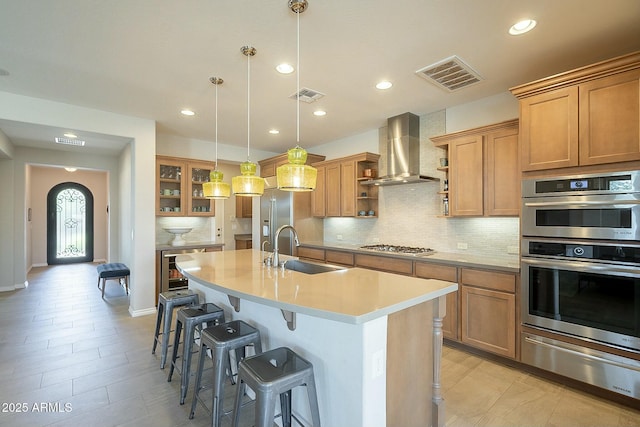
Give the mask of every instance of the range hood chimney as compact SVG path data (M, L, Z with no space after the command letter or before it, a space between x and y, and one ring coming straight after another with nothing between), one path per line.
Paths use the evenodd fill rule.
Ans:
M366 181L361 183L367 185L395 185L411 183L439 181L439 178L421 175L420 172L420 118L416 115L408 112L388 119L387 134L387 175L379 178Z

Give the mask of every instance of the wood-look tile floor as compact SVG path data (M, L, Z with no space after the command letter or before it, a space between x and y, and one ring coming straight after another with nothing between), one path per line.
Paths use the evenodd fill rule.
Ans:
M128 297L115 281L107 282L105 300L100 297L94 263L32 268L27 289L0 293L0 426L136 426L210 426L208 414L198 405L195 418L189 421L191 388L185 405L178 405L179 375L167 383L168 368L159 369L159 353L151 355L155 316L131 317L128 312ZM447 426L640 426L640 412L536 377L456 349L445 347L442 374ZM252 425L248 411L243 417L243 425ZM230 426L229 419L225 418L222 426Z

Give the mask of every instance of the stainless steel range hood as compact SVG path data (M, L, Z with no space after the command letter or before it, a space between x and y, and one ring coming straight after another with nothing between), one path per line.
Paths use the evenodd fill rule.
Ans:
M439 181L439 178L422 175L420 173L420 117L411 113L405 113L388 119L387 134L387 175L379 178L362 182L362 184L369 185L395 185L422 182L426 182Z

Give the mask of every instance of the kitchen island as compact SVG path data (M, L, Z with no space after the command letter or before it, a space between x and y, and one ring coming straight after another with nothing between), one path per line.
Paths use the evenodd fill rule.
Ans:
M445 294L457 291L457 284L443 281L422 279L358 268L351 268L312 274L264 266L260 250L239 250L185 255L176 258L178 269L189 278L189 287L200 294L204 301L214 303L224 308L227 319L241 319L260 329L265 350L286 345L314 364L322 424L326 426L360 426L364 427L444 425L444 405L440 392L440 363L442 347L442 319L445 314ZM293 411L310 426L305 390L295 389L293 393ZM281 256L281 260L293 258Z

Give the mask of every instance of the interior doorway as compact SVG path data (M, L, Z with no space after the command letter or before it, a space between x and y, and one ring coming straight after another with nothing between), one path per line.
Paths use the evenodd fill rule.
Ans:
M93 195L89 189L82 184L71 182L65 182L52 187L47 196L47 261L48 265L88 262L93 261L94 255L93 250L94 244L94 210Z

